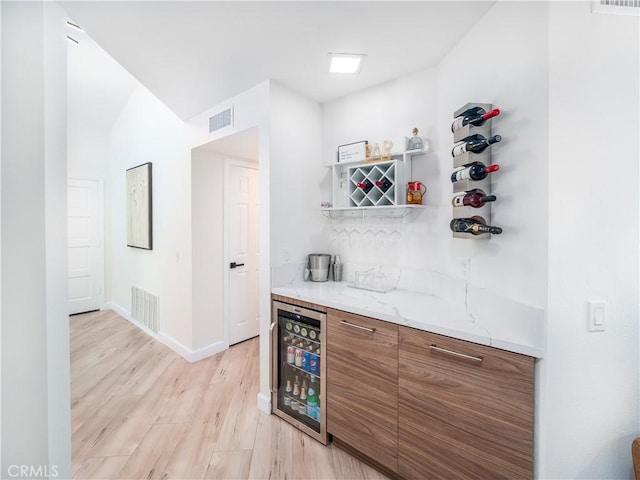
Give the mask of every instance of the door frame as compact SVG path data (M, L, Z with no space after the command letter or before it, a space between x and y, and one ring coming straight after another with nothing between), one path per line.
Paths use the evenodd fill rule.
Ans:
M229 177L229 171L231 166L245 167L259 171L259 163L225 157L224 162L223 187L223 266L224 270L223 281L223 308L224 324L223 328L224 342L228 349L230 345L230 301L229 297L230 291L229 265L231 261L230 256L229 239L230 207L229 196L230 192ZM260 286L258 283L258 298L260 298ZM257 226L259 235L259 223Z
M98 200L97 213L98 217L97 221L98 225L98 230L97 234L98 238L98 274L101 280L101 287L98 295L99 309L104 308L105 302L106 281L105 274L105 244L104 221L104 210L105 206L104 191L104 179L100 176L74 175L69 175L67 178L67 190L70 180L86 181L92 181L97 183L97 194ZM68 204L67 206L67 218L68 216ZM68 264L67 266L67 276L68 274ZM68 248L68 239L67 241L67 250ZM68 298L67 303L68 306Z

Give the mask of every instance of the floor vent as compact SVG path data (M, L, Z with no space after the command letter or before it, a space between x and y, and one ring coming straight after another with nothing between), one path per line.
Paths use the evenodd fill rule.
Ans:
M158 323L159 297L137 287L133 286L131 288L131 314L132 318L156 334L158 331Z
M233 107L230 107L217 114L210 117L209 120L209 133L217 131L227 127L231 127L233 123Z

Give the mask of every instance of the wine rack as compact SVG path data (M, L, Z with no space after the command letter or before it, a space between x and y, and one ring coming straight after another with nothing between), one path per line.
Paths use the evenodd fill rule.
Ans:
M415 157L423 155L427 152L427 148L398 152L391 152L383 159L360 161L346 161L334 163L326 166L332 169L332 201L329 206L321 206L321 211L324 216L331 219L360 218L404 218L409 216L413 211L424 208L424 205L406 204L406 190L407 182L412 180L412 162ZM364 183L368 181L373 185L365 192L362 188L358 187L358 183ZM376 181L383 183L376 186Z
M481 216L485 220L487 224L491 224L491 203L488 202L480 208L476 208L469 206L453 207L453 213L452 218L466 218L476 216ZM485 179L475 181L469 179L452 183L452 190L453 194L461 193L473 189L479 189L485 192L486 195L491 195L491 173ZM492 125L492 120L488 118L483 125L479 126L467 125L457 130L453 133L453 139L454 143L458 142L469 136L476 134L482 135L486 138L491 137ZM476 153L468 152L453 158L453 168L460 167L477 161L481 162L486 166L491 165L491 147L485 149L482 153ZM484 103L468 103L454 112L453 118L457 117L467 110L474 107L481 107L487 112L493 109L492 104ZM487 239L491 238L491 234L487 233L476 235L470 233L452 232L453 238L476 239Z
M402 164L398 161L392 160L392 161L376 163L376 164L353 166L348 169L348 174L349 182L348 186L349 206L356 207L388 206L401 204L401 188L398 187L396 179L402 178L401 172L402 168ZM363 189L363 185L369 186Z

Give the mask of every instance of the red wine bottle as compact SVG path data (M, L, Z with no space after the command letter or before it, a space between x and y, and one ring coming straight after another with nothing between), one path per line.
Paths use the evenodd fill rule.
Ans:
M375 185L383 192L385 192L392 186L392 182L386 177L384 177L380 180L375 181Z
M481 180L487 177L488 173L494 172L499 170L499 166L497 164L486 166L481 162L473 162L454 169L451 175L451 181L454 182L465 180Z
M485 113L471 113L467 114L464 111L463 114L455 118L451 126L451 131L454 132L459 129L469 124L473 126L480 126L484 124L487 120L496 116L500 114L500 109L494 109Z
M487 138L479 134L475 134L465 138L459 142L455 143L452 152L452 156L455 157L468 152L475 153L481 153L488 147L493 144L501 141L502 137L499 135L495 135L491 137Z
M479 189L473 189L468 191L455 195L452 200L452 205L455 207L470 206L475 208L479 208L483 206L488 202L496 201L496 195L487 195L483 190Z
M474 216L469 218L456 218L451 220L450 225L450 229L454 232L471 233L469 234L478 235L486 233L497 234L502 234L502 228L494 226L487 225L484 219L479 216Z
M363 182L359 182L356 184L358 188L361 188L364 192L365 194L369 192L373 187L373 184L367 179L366 178Z

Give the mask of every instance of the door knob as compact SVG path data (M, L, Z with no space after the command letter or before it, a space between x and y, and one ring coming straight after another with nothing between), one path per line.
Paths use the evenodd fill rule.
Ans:
M230 268L235 268L246 265L243 263L242 263L231 262L230 264Z

